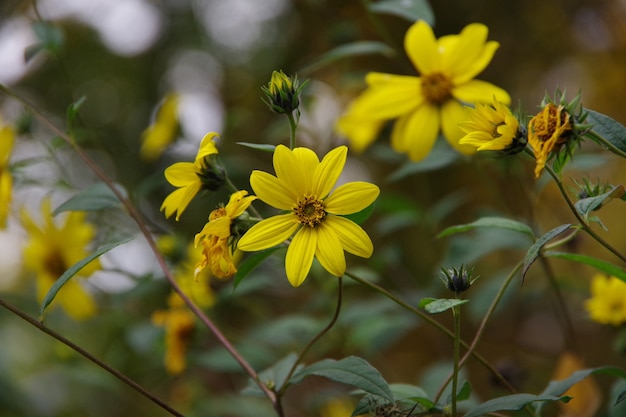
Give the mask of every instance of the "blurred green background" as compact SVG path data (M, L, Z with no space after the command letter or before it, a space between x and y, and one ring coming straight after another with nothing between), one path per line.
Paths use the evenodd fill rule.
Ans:
M90 0L4 1L0 3L0 79L63 129L68 105L85 96L73 129L76 139L131 196L156 234L174 233L187 242L202 228L211 209L228 200L226 191L196 198L178 222L165 220L158 207L172 189L163 178L163 170L174 162L192 159L205 132L220 132L219 150L235 185L247 189L250 169L271 170L271 155L242 147L235 142L287 143L287 120L269 112L259 96L274 69L312 80L305 92L298 141L322 154L345 141L333 132L333 123L353 97L364 89L363 76L370 71L415 74L400 45L410 22L394 15L367 13L366 1L332 0ZM408 164L404 157L392 153L384 137L362 155L350 153L345 179L374 181L382 190L374 216L363 225L374 241L375 253L370 262L348 257L354 269L415 305L422 296L448 296L437 278L438 267L474 263L481 278L470 292L463 337L469 341L501 281L531 243L514 233L486 231L437 240L435 235L449 225L471 222L481 215L502 215L527 222L540 233L574 220L553 185L532 179L532 162L525 159L462 158L440 145L424 165ZM476 78L504 87L529 116L535 113L546 91L551 96L558 87L572 97L581 91L584 105L626 123L626 3L622 1L502 1L435 1L431 4L437 36L459 32L467 23L482 22L490 28L489 38L501 44L490 66ZM150 314L163 306L169 289L141 241L133 246L111 253L104 264L115 273L99 275L92 285L102 313L83 324L69 321L60 311L51 312L46 323L91 351L190 416L244 416L273 415L266 399L238 395L247 380L210 334L199 326L190 347L188 371L173 378L162 369L163 334L150 323ZM593 270L551 260L573 326L568 333L561 309L540 267L532 268L523 287L513 284L478 349L521 390L539 393L550 379L557 358L566 350L576 350L589 366L623 363L624 333L590 322L582 306ZM167 414L118 381L3 310L0 314L0 416L159 416ZM234 292L230 282L214 282L219 301L209 313L258 370L299 349L332 317L337 282L316 269L301 289L289 287L277 256L253 274ZM417 383L432 393L449 370L451 341L376 294L346 280L345 299L339 323L305 359L309 363L324 357L362 356L378 367L389 382ZM5 121L16 121L22 129L15 155L16 207L31 204L53 187L57 202L96 181L94 176L15 100L1 96L0 113ZM179 140L156 161L143 161L139 155L141 133L151 122L160 101L168 91L181 94ZM19 271L20 228L14 224L2 236L2 295L34 315L38 310L31 283ZM328 397L348 393L347 388L312 378L291 389L286 398L287 416L316 416ZM565 178L586 176L616 184L624 181L626 169L591 144L583 144L584 157L576 158ZM360 40L384 41L396 50L395 56L371 55L346 58L321 67L311 67L321 55L338 46ZM623 209L618 203L602 211L608 242L626 252ZM137 232L121 210L91 214L104 241L121 229ZM467 372L479 400L504 393L481 366L470 360ZM567 249L616 261L583 236ZM26 63L23 53L43 37L50 43ZM598 380L606 403L611 380ZM51 144L56 161L50 162L46 143Z

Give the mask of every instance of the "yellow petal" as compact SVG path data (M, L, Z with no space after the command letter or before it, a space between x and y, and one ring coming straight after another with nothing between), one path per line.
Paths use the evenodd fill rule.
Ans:
M337 132L341 135L345 136L350 142L351 149L357 152L362 152L375 140L378 133L383 125L384 121L380 120L372 120L367 117L360 117L347 114L339 119L336 126Z
M335 276L339 277L343 275L346 269L346 263L343 248L339 239L333 228L325 223L323 222L315 228L317 235L317 246L315 256L323 267L330 273Z
M313 187L312 194L319 198L323 198L327 196L337 181L344 167L347 155L347 146L341 146L332 150L326 154L321 162L317 167L313 175Z
M454 85L459 85L472 79L484 70L491 61L496 51L499 47L499 43L494 41L488 41L482 49L480 54L474 59L468 62L466 66L462 68L458 68L454 73L453 78Z
M479 80L473 80L455 87L452 91L453 97L465 103L469 103L473 104L478 103L491 103L495 99L507 105L510 105L510 96L505 90L490 83Z
M248 192L246 190L242 190L232 194L226 207L225 207L227 215L232 219L233 219L241 215L257 197L255 196L247 196Z
M374 202L378 196L380 192L379 188L373 184L365 182L351 182L339 186L325 201L325 210L329 213L340 215L346 215L356 213L364 209Z
M5 167L7 164L12 150L14 145L15 139L15 133L12 127L8 126L0 126L0 167Z
M400 76L379 73L375 75L376 81L376 85L365 90L351 105L347 114L356 117L369 118L373 120L385 120L399 117L411 111L421 104L424 99L421 93L421 81L419 77ZM370 72L368 78L374 78Z
M221 239L227 239L230 235L231 217L224 216L213 220L206 223L201 232L195 235L194 244L197 247L199 240L206 236L215 236Z
M272 247L282 243L294 234L300 225L296 217L292 212L288 214L274 216L264 220L256 224L249 229L238 242L237 248L244 251L257 251Z
M187 162L179 162L172 165L165 170L164 174L166 178L169 183L176 187L181 187L186 186L194 182L198 182L199 178L196 173L196 169L193 163Z
M392 138L391 143L393 148L400 152L408 153L411 160L415 161L419 161L425 158L430 152L438 135L440 118L438 108L434 106L423 104L416 111L397 122L392 132Z
M96 311L96 306L92 297L76 282L69 280L56 295L55 300L65 311L69 316L75 320L81 320L86 319L94 315Z
M283 180L263 171L254 170L250 177L250 185L259 199L276 208L283 210L291 210L299 197L291 190Z
M287 251L285 263L287 277L292 286L296 287L300 286L307 276L310 270L317 245L317 239L318 237L316 229L309 227L302 227L294 237L291 242Z
M369 258L373 252L373 245L368 235L360 226L348 219L340 216L329 215L324 219L324 223L335 232L344 250L355 255L365 258Z
M195 162L199 162L207 156L211 154L217 154L218 151L213 140L216 137L220 135L214 132L208 132L203 138L200 145L199 150L195 158Z
M169 218L172 214L176 212L176 221L178 221L181 215L195 196L200 190L201 186L200 182L196 182L186 187L182 187L169 194L164 200L160 210L165 212L166 218Z
M463 154L470 155L476 153L476 148L470 145L460 144L459 141L465 134L459 126L460 123L466 120L466 113L461 103L455 100L449 100L441 106L441 117L442 131L444 136L450 145L459 152Z
M312 174L314 170L319 164L319 160L316 154L312 150L305 148L297 148L292 151L284 145L278 145L274 153L273 162L275 171L278 178L283 181L292 194L296 199L311 193L312 185ZM293 204L296 200L292 198L291 203Z
M405 36L404 43L405 50L409 58L420 74L428 74L441 71L441 64L440 55L437 42L431 27L424 21L418 21L409 28Z

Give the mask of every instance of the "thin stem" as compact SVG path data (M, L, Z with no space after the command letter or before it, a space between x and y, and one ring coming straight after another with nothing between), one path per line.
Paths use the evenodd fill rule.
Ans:
M298 124L298 120L294 117L293 112L287 112L286 114L288 118L290 125L290 149L292 150L295 148L296 144L296 132ZM297 109L294 111L298 111Z
M0 298L0 305L30 324L73 350L129 386L151 401L171 414L178 417L185 417L180 413L151 393L143 387L114 368L103 362L84 349L69 340L21 310L4 300Z
M578 211L564 188L563 184L557 174L553 170L552 168L547 165L544 167L553 179L567 204L579 223L581 228L594 239L617 257L624 262L626 262L626 256L621 253L597 234L591 228L583 218Z
M63 139L77 154L90 169L103 181L116 197L136 224L156 257L157 262L173 289L181 298L188 307L214 335L222 345L257 384L274 405L276 401L276 396L266 385L259 381L257 373L239 353L218 328L204 313L181 289L176 282L143 218L130 201L120 191L106 174L81 148L74 144L70 137L58 128L44 115L35 107L4 85L0 84L0 90L20 101L25 106L44 124L54 133Z
M342 288L343 284L342 277L339 276L337 300L335 311L331 320L318 334L313 337L300 353L286 377L283 385L278 392L279 401L282 396L288 387L288 382L294 373L298 365L303 359L305 355L314 344L334 326L339 316L342 304L343 290Z
M452 391L451 395L452 417L456 417L457 413L457 398L458 376L459 372L460 342L461 310L461 305L456 305L452 308L454 319L454 330L453 351L453 368Z
M454 333L425 313L403 301L383 288L375 284L349 272L346 272L345 275L358 282L373 289L391 300L400 306L416 315L448 336L452 339L455 337ZM490 371L511 393L515 393L516 391L505 378L501 375L499 371L492 366L484 357L472 349L471 351L471 355ZM460 345L469 350L469 345L461 339L460 341Z

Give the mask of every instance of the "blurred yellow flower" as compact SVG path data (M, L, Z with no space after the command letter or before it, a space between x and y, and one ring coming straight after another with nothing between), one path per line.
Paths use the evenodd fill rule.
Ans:
M0 229L5 229L12 199L12 176L9 167L9 159L14 145L15 137L14 129L8 125L4 125L0 118Z
M536 159L535 178L538 178L548 159L551 152L557 152L561 146L569 140L572 136L572 126L569 113L562 104L547 103L543 108L541 112L536 115L529 121L528 130L528 141L532 148Z
M494 99L492 104L477 103L475 108L465 107L469 120L460 123L459 127L467 134L458 141L462 145L468 145L476 148L477 151L498 151L511 150L518 147L518 143L523 136L519 129L519 123L506 104Z
M369 237L360 226L343 216L361 211L374 202L380 193L376 185L364 182L352 182L341 185L331 192L343 169L347 155L347 148L343 146L333 149L320 161L312 150L305 148L291 150L280 144L275 150L273 160L276 176L257 170L253 171L250 178L250 184L259 199L274 207L288 212L261 221L250 228L238 242L238 249L245 251L258 251L278 245L293 236L286 254L286 276L294 287L300 286L308 274L315 256L327 272L339 277L345 273L346 265L344 250L361 257L369 258L374 250Z
M367 89L352 103L347 112L338 122L338 131L347 136L353 146L360 150L367 147L384 121L396 119L391 138L391 145L398 152L406 153L414 161L420 161L429 154L440 131L451 145L461 153L470 154L476 151L474 147L458 144L463 133L457 125L465 120L464 105L491 101L493 97L506 104L510 104L510 97L506 91L489 83L473 79L489 64L499 44L494 41L486 41L488 28L484 25L476 23L466 26L459 35L449 35L436 39L431 27L425 21L418 21L410 27L405 36L404 45L407 55L421 76L405 76L382 73L369 73L366 77ZM366 126L359 124L367 120Z
M165 97L156 114L154 122L142 132L142 144L140 150L140 154L141 158L150 161L157 159L162 154L166 147L174 141L178 128L178 119L177 115L178 111L179 96L175 93L168 93Z
M320 417L351 417L353 412L355 408L355 404L351 400L347 399L333 399L324 405L320 411Z
M195 266L195 275L208 266L215 277L222 278L228 278L235 274L237 270L234 264L231 247L232 229L233 220L242 215L249 206L257 197L255 196L247 196L248 192L244 190L232 194L228 203L225 207L221 207L214 210L210 213L209 220L200 233L196 234L194 241L195 248L202 244L202 258Z
M618 326L626 322L626 282L612 276L608 276L601 274L597 274L592 278L591 287L591 298L585 301L585 308L589 313L592 320L602 324L609 324L614 326Z
M42 302L50 288L54 283L68 268L90 255L86 248L96 234L95 228L85 221L85 212L70 212L58 228L54 223L49 199L45 199L42 203L41 208L43 227L39 227L25 210L21 211L21 219L23 226L28 234L28 239L24 252L24 264L26 268L36 274L38 301ZM95 314L96 308L93 298L76 282L76 275L64 285L58 293L55 300L66 312L71 318L78 320L87 318ZM101 267L97 259L88 264L78 272L80 276L88 276Z
M204 189L215 191L224 183L225 178L225 174L222 169L210 160L210 156L219 153L213 140L218 134L210 131L202 140L194 162L179 162L172 165L166 169L164 173L166 178L169 183L178 188L166 197L161 206L161 211L164 211L167 218L176 213L176 220L178 221L181 215L198 192Z

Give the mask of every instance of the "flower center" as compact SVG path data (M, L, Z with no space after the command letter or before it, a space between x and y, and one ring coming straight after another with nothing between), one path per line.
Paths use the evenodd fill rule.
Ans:
M58 279L67 269L66 264L62 256L58 251L54 250L46 256L44 260L44 264L45 270Z
M452 97L452 92L453 84L449 77L441 73L438 72L422 76L421 81L422 92L425 97L427 102L434 105L441 105Z
M298 219L299 223L310 227L314 227L320 223L326 214L323 201L313 196L305 196L305 198L298 201L293 209Z

